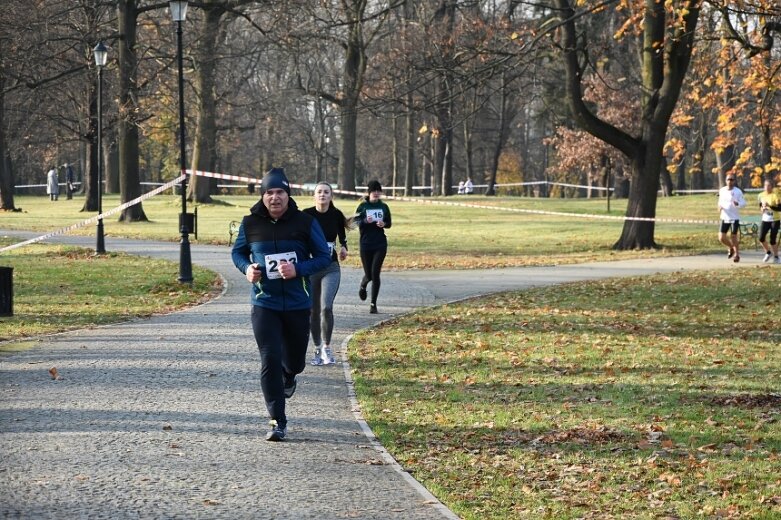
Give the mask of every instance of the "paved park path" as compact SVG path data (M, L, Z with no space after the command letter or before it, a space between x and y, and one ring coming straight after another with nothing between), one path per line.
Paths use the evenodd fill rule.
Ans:
M590 279L719 267L733 268L760 264L760 254L748 251L739 267L728 263L723 255L561 266L470 271L384 272L377 316L368 314L368 305L357 298L359 272L345 267L335 310L338 365L307 368L299 378L299 389L288 405L289 422L288 439L281 443L266 442L267 420L259 385L259 357L251 331L247 283L231 262L228 247L193 245L193 262L219 272L227 281L224 295L202 306L168 315L39 338L37 347L0 358L0 518L117 518L430 519L457 518L399 467L371 437L355 405L348 366L343 362L346 340L353 332L414 309L496 291ZM178 260L178 244L127 241L106 237L106 249ZM93 247L92 239L65 236L57 241ZM48 371L55 366L62 379L52 380Z

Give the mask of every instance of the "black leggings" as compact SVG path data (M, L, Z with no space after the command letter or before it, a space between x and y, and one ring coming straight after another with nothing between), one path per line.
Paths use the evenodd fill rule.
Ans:
M365 289L370 281L372 282L371 297L371 303L376 305L378 295L381 283L380 278L380 274L387 251L387 247L382 249L370 250L361 249L360 253L364 274L363 278L361 282L361 287Z
M309 337L310 310L276 311L253 305L251 317L254 335L260 352L261 362L261 386L266 406L270 417L276 420L280 427L286 427L284 385L286 380L303 371L306 365L306 353Z
M769 231L770 237L770 244L775 246L779 232L779 229L781 222L777 220L772 222L762 221L760 229L760 235L759 242L764 243Z

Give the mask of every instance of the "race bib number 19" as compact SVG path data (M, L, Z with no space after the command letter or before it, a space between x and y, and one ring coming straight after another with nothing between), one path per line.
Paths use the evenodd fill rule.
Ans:
M280 264L285 263L297 263L297 256L295 251L283 253L266 255L265 258L266 272L268 279L277 279L281 278L281 274L279 271Z

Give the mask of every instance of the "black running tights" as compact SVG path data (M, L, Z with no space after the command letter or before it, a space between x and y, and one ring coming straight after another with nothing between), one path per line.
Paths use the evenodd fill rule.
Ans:
M362 249L360 253L364 274L363 278L361 282L361 287L365 289L370 281L372 282L371 295L371 303L376 304L381 283L380 278L380 274L387 251L384 247L383 249L367 250Z

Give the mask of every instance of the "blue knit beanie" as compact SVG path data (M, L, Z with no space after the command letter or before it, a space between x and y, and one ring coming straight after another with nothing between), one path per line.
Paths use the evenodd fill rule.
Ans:
M289 182L286 176L283 168L273 168L268 171L262 180L260 188L261 195L263 195L267 190L272 189L280 188L286 191L289 196L290 192Z

